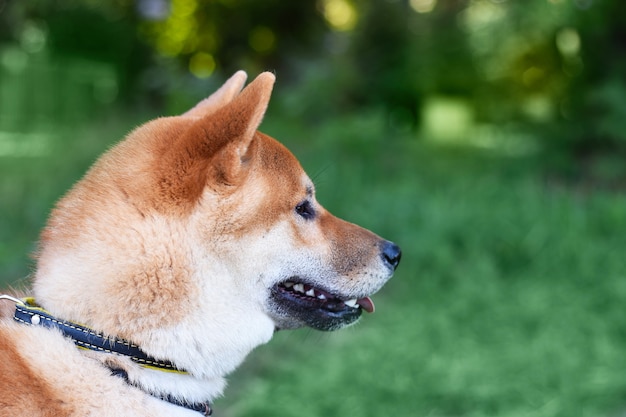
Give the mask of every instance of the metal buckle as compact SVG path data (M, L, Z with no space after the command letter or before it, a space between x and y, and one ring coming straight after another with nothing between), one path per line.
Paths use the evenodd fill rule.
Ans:
M20 299L16 298L6 294L0 294L0 300L8 300L20 305L26 305L24 301Z

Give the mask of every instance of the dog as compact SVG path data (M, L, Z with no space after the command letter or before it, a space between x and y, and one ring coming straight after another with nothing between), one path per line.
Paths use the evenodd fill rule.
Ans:
M378 291L392 275L402 257L399 247L367 230L334 217L316 201L314 185L295 158L281 143L257 130L266 111L276 77L264 72L244 88L247 76L239 70L216 92L182 115L155 119L134 130L122 141L102 156L73 188L57 203L40 238L30 298L3 295L0 303L11 312L0 319L0 415L37 417L94 416L194 416L211 414L211 401L222 394L226 375L233 371L256 346L268 342L275 331L305 327L326 331L339 329L357 321L363 311L372 312L375 308L370 296Z

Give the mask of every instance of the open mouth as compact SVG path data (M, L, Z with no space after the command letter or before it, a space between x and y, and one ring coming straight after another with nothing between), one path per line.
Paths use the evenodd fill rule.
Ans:
M334 330L354 322L359 318L363 309L367 312L374 312L374 305L370 297L356 298L349 299L300 281L294 278L276 285L273 289L273 299L283 314L287 313L293 319L320 330ZM285 327L298 327L294 324L289 324Z
M300 282L286 281L278 286L280 290L307 303L316 303L321 308L334 312L338 312L345 309L357 309L361 308L370 313L374 313L374 305L372 301L369 297L358 299L353 299L343 300L340 298L332 295L325 291Z

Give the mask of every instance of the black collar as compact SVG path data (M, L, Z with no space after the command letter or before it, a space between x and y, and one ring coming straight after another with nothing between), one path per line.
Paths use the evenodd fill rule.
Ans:
M159 396L152 394L150 394L162 400L178 406L202 413L205 416L211 416L212 412L211 404L207 402L191 404L187 402L179 400L174 397L170 395L163 396ZM134 387L139 388L128 379L128 374L125 370L116 368L110 368L112 375L122 378L128 384Z
M156 359L146 354L136 345L123 339L106 336L87 327L68 321L58 319L36 304L33 298L28 297L20 300L13 299L16 303L14 319L21 323L59 329L65 336L69 338L80 348L126 356L143 367L163 371L187 374L187 371L178 369L172 362ZM171 396L160 396L149 393L155 397L173 404L199 412L206 416L211 415L212 411L209 403L203 403L191 404L178 400ZM138 387L129 381L127 373L119 369L112 369L112 373L123 378L129 385Z

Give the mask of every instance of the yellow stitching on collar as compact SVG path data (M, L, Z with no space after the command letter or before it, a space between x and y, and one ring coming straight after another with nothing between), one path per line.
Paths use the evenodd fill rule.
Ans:
M147 360L133 356L127 356L134 362L144 368L164 372L180 374L188 374L188 371L180 370L171 365L160 364L159 366L155 366L156 362ZM78 323L66 321L62 323L54 318L42 317L44 319L49 320L60 325L66 326L78 331L98 337L103 337L102 334L98 333L86 326ZM51 313L38 305L33 297L22 298L23 303L23 307L27 309L26 313L30 315L35 315L30 311L38 311L53 317ZM76 345L79 349L85 350L98 351L113 354L118 353L110 350L81 341L75 341ZM140 349L139 346L121 339L112 338L111 341L128 347ZM26 324L30 324L20 319L16 319ZM81 328L76 327L72 325L80 326Z
M189 373L188 372L173 368L172 369L168 368L164 368L152 366L144 363L138 363L141 367L152 370L156 370L162 372L172 373L184 375L188 375Z
M163 372L179 374L184 375L190 374L186 371L185 371L174 368L169 368L153 366L142 362L147 362L141 359L133 357L129 357L131 360L141 367L147 369ZM88 351L94 351L94 350L84 346L76 345L77 349ZM97 351L115 354L116 353L106 350L102 349L98 349ZM78 342L82 344L87 344L82 342Z

